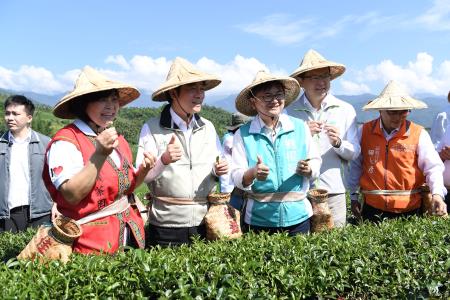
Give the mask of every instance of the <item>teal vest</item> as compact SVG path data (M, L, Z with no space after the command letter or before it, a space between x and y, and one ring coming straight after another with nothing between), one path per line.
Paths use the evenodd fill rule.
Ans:
M268 166L270 170L268 177L265 181L255 181L252 186L252 193L270 193L296 191L300 191L303 185L303 181L308 179L296 174L296 169L298 161L307 158L307 146L304 142L307 129L304 122L295 118L289 117L294 126L293 130L286 131L282 128L273 143L269 137L264 134L264 128L258 133L249 133L250 123L241 126L240 130L246 153L249 168L255 167L257 160L257 155L261 156L263 163ZM248 208L247 214L251 215L250 225L269 227L285 227L297 224L305 220L309 217L308 212L303 201L293 202L263 202L254 201Z

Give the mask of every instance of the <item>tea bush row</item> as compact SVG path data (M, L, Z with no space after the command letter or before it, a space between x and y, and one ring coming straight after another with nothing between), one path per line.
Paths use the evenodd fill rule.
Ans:
M291 238L284 235L249 234L238 240L233 241L207 242L197 241L190 247L141 250L128 250L113 256L88 256L74 255L71 262L65 265L55 262L43 265L33 262L20 262L9 257L18 254L32 236L33 230L20 235L0 234L0 256L4 261L0 266L1 299L24 298L40 299L45 298L61 299L74 298L137 298L186 299L302 299L306 298L335 299L342 297L348 299L395 299L450 298L450 220L414 218L409 220L398 220L382 222L378 225L364 224L326 233Z

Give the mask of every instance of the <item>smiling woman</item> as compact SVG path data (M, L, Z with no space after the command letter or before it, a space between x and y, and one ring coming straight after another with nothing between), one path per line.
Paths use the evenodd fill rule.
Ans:
M144 224L139 212L130 205L133 191L143 180L147 173L154 166L154 157L145 152L143 162L136 171L132 166L132 154L127 141L111 126L121 107L136 99L140 94L138 90L131 86L109 80L90 67L86 67L79 76L74 90L59 101L54 108L53 112L55 116L65 119L76 119L73 123L58 131L50 143L47 153L43 175L45 183L60 213L74 220L81 226L83 233L74 243L74 251L82 253L114 253L122 246L129 245L144 248Z

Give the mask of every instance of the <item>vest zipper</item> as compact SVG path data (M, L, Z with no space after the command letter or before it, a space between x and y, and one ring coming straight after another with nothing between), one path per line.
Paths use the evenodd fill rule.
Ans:
M385 161L384 174L385 190L387 190L387 171L388 161L389 143L391 141L387 141L385 148ZM388 202L389 201L384 201L385 203L385 207L387 210Z

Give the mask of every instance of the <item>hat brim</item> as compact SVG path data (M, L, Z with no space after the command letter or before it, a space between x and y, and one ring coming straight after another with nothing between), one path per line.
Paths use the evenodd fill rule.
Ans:
M245 124L243 123L244 124L239 124L231 126L225 126L225 129L228 130L232 131L235 130L241 126Z
M57 103L53 109L53 114L57 117L63 119L74 119L78 117L70 110L70 105L75 102L79 100L81 96L83 96L97 92L98 92L116 89L119 95L119 106L122 107L128 104L140 96L140 92L135 88L131 86L118 84L116 85L112 85L81 92L74 93L70 93L65 96Z
M388 97L378 97L371 101L362 108L363 111L384 110L404 110L423 109L428 108L427 104L421 101L408 96L392 96Z
M253 107L250 99L252 96L250 92L252 88L264 83L274 81L278 81L282 83L285 89L285 108L297 99L300 92L300 87L298 83L295 79L288 77L280 77L276 78L272 78L254 83L251 84L242 90L237 97L235 101L236 110L247 116L257 116L257 111Z
M161 85L161 87L156 90L152 95L152 100L158 102L167 101L171 98L170 97L168 93L170 90L174 89L183 85L201 82L205 82L205 87L204 85L205 90L209 90L217 86L222 82L218 79L213 77L204 77L202 78L197 78L190 80L185 80L187 81L173 83L169 81Z
M333 80L340 76L345 72L346 68L344 65L333 62L328 61L323 63L322 63L314 65L315 66L303 67L301 66L294 71L290 76L291 77L297 79L300 75L310 71L323 68L328 68L329 66L330 70L331 80Z

